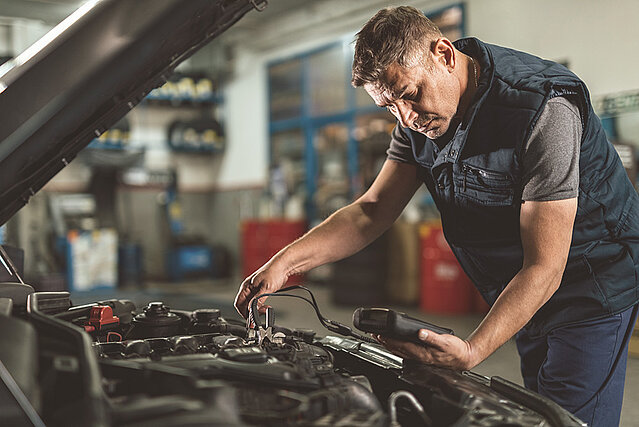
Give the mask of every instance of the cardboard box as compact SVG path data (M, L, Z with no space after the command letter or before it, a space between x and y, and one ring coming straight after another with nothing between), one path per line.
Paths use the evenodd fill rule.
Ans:
M70 291L88 291L103 288L113 288L117 286L117 255L118 243L117 232L113 229L102 229L91 231L84 231L72 230L67 233L67 282Z
M629 355L633 357L639 358L639 320L638 318L634 328L633 334L631 337L629 344Z
M629 355L636 358L639 358L639 335L635 333L632 336L629 343Z
M413 223L398 221L392 227L389 231L389 272L386 287L387 294L392 302L401 304L410 305L418 303L420 290L419 271L419 224Z

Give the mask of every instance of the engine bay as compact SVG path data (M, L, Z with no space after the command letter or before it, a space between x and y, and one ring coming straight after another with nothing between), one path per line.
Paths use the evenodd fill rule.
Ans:
M190 311L174 309L157 300L138 309L131 301L114 299L74 306L67 292L29 292L27 306L13 305L12 316L0 315L0 332L11 330L10 334L2 334L3 361L12 360L6 367L38 417L47 426L89 425L120 426L250 425L271 426L385 426L408 425L459 426L528 426L581 425L569 414L546 399L498 377L489 378L470 372L458 372L403 360L365 336L321 335L310 329L297 329L273 324L268 312L262 326L224 317L218 308L206 308ZM324 319L333 331L348 335L348 326ZM20 345L4 345L19 339Z

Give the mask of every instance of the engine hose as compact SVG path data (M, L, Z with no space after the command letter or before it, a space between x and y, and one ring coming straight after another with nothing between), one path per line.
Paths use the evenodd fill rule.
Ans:
M414 408L415 408L422 418L426 426L433 426L432 421L428 415L425 412L423 407L415 397L412 393L404 390L400 390L392 393L389 397L388 401L389 411L391 420L390 427L401 427L397 419L397 412L396 401L401 397L407 398Z

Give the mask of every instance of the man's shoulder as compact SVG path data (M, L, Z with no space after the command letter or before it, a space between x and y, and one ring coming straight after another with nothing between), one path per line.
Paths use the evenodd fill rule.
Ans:
M558 85L576 86L583 82L571 71L562 64L551 60L545 59L532 53L526 52L509 47L480 42L489 53L493 63L495 77L500 81L514 88L544 92L548 90L549 86Z

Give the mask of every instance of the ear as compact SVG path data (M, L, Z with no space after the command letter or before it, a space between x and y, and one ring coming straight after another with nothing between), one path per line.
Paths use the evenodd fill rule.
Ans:
M440 65L446 68L449 72L453 71L456 65L456 52L454 47L451 41L444 37L438 39L432 44L431 51L433 55L435 63Z

